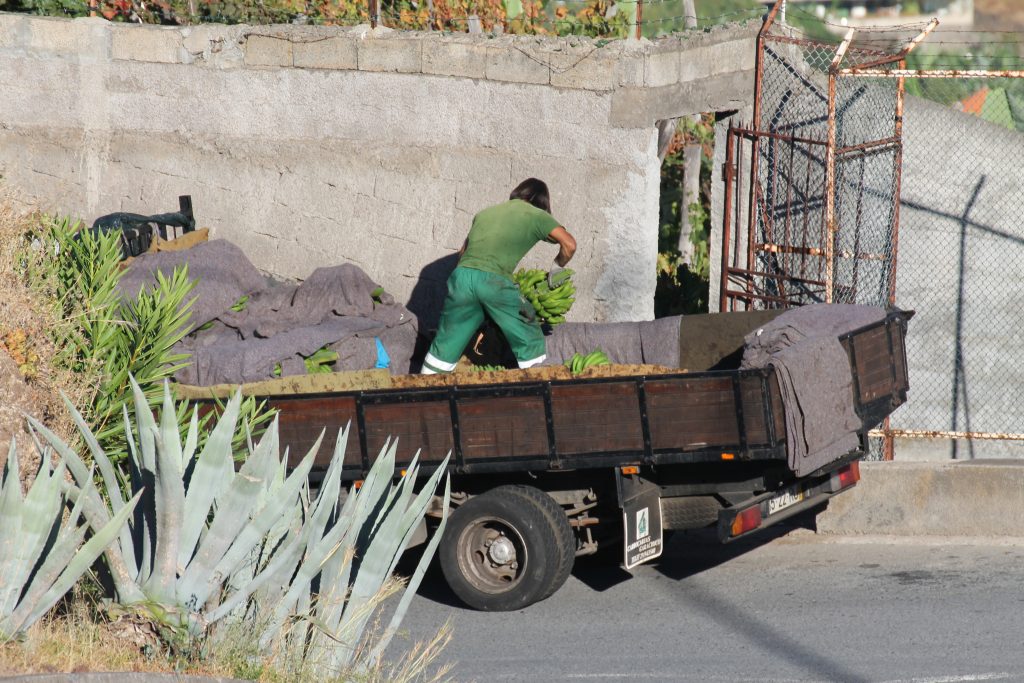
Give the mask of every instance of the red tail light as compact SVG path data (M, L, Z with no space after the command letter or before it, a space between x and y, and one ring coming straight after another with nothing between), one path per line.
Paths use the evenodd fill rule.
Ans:
M837 471L832 477L831 486L833 492L846 488L855 484L859 481L860 477L859 466L859 461L855 461Z
M735 537L759 527L762 522L762 516L760 506L755 506L746 509L738 513L732 522L731 531L731 535Z

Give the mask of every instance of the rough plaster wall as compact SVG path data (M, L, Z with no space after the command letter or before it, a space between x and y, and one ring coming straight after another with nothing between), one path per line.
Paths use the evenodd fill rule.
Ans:
M572 315L577 320L644 319L652 316L658 218L659 169L654 122L659 118L728 106L749 87L753 58L751 29L649 43L495 39L303 27L212 26L165 28L113 25L98 19L69 21L0 14L0 81L6 88L0 104L0 172L8 183L39 198L49 208L91 219L112 211L161 212L176 209L178 194L191 194L199 222L241 246L260 269L283 278L305 278L315 267L353 260L412 307L429 326L443 295L443 284L475 212L504 198L517 181L532 175L550 182L554 214L577 236L580 297ZM547 267L555 249L542 244L524 265Z

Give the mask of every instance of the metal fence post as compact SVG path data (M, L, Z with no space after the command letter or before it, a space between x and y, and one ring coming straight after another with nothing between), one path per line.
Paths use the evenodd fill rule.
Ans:
M827 233L825 248L825 302L831 304L834 300L835 274L835 246L838 227L836 213L836 199L837 91L838 71L855 34L855 29L850 29L838 48L828 71L828 129L826 146L825 217Z

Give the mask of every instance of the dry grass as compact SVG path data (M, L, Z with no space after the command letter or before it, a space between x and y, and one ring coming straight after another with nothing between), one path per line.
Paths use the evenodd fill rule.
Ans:
M220 675L232 672L212 671L209 666L199 667L177 664L159 656L150 656L141 648L133 631L120 622L105 622L98 620L83 607L70 614L44 619L32 626L21 640L0 645L0 675L20 675L40 673L106 671L205 673Z
M29 354L30 363L21 366L21 377L28 389L25 399L15 402L9 397L0 397L0 410L17 411L15 415L0 416L20 420L22 411L29 412L65 439L72 439L76 432L59 396L59 391L64 391L73 401L83 393L83 379L50 363L56 350L48 332L59 324L46 297L30 290L25 282L25 267L20 256L27 244L25 236L40 225L41 215L36 208L0 185L0 348L19 361Z
M80 596L72 613L45 619L32 626L20 641L0 644L0 676L76 672L150 672L238 678L266 683L440 683L448 680L448 667L436 667L435 660L451 638L450 626L445 623L429 641L413 644L401 660L393 664L382 663L368 672L326 674L324 669L308 661L296 668L288 664L296 659L287 652L257 653L252 644L258 640L252 628L234 629L213 645L201 659L194 661L170 658L150 646L157 641L144 626L133 620L106 621L85 606Z

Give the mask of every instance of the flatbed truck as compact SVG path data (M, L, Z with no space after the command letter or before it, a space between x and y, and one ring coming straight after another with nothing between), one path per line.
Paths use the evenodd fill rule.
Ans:
M848 358L852 385L850 398L859 420L858 447L809 474L798 477L788 464L785 404L774 367L738 370L744 336L780 311L709 314L682 318L679 372L553 380L540 380L411 388L382 388L262 396L278 412L280 441L296 459L308 451L326 427L316 466L324 470L334 450L333 435L352 425L341 474L348 487L357 486L388 439L400 439L399 466L418 450L423 472L434 471L447 457L452 489L450 514L438 551L443 574L456 595L473 609L516 610L552 595L566 580L576 559L610 546L620 548L627 569L660 556L664 531L716 526L720 540L730 542L821 504L858 483L860 462L868 452L868 433L906 400L908 387L905 339L910 312L893 310L879 322L838 337ZM439 501L432 511L435 519L442 514Z

